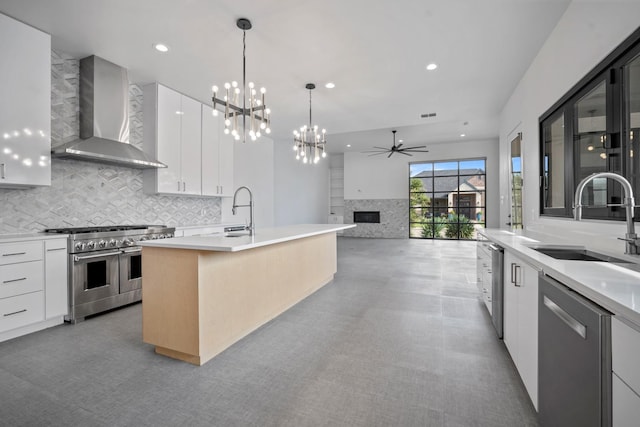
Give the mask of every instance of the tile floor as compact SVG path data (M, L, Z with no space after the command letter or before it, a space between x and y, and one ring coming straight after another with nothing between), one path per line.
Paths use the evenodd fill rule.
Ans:
M203 366L197 367L154 354L152 347L141 342L141 304L137 304L89 319L76 325L64 325L0 344L0 425L15 426L463 426L537 426L535 412L502 342L496 338L487 312L478 297L475 281L475 242L340 238L338 272L333 282L239 342Z

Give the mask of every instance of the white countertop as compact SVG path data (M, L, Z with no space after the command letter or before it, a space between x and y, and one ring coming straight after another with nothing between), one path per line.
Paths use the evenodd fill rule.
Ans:
M35 232L33 233L4 234L0 234L0 243L20 242L24 241L45 240L64 238L64 239L68 238L68 234L59 234L43 233Z
M553 278L612 312L625 318L633 323L640 329L640 271L640 256L626 255L613 255L617 258L632 261L626 265L634 269L623 268L621 264L593 261L558 260L534 250L531 246L557 244L567 246L566 242L555 241L551 238L534 233L513 233L507 230L491 229L484 229L479 232L492 241L498 244L530 264L536 269ZM586 248L595 252L611 255L587 245Z
M215 234L190 236L140 242L140 246L151 247L215 251L232 252L245 250L303 238L321 234L329 233L355 227L353 224L302 224L281 227L258 229L252 237L242 232L232 238L219 233Z

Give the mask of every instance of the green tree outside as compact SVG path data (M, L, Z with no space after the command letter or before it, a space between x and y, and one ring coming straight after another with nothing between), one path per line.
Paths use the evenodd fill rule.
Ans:
M428 212L428 209L431 205L431 200L424 192L423 182L417 178L411 178L410 183L410 219L411 223L422 223L428 221L424 214Z

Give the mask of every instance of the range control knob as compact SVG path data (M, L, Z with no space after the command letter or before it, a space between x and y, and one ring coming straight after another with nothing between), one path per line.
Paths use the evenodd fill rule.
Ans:
M87 248L91 250L95 249L96 243L93 241L89 241L86 245Z
M123 240L123 245L126 246L130 246L134 245L134 243L133 239L129 238L127 238Z
M106 248L107 244L108 243L104 240L100 240L98 243L98 247L101 248Z
M77 242L74 247L76 249L74 250L80 251L84 249L85 247L85 243L83 242Z
M140 239L140 241L143 241L148 240L148 237L146 236L142 236Z
M115 247L117 242L116 241L115 239L111 239L110 241L109 239L108 246L111 247Z

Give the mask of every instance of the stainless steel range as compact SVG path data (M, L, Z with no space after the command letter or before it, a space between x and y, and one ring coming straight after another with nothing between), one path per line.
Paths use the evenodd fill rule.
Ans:
M122 226L108 226L47 229L45 233L69 234L68 244L69 262L69 315L64 319L72 323L83 320L87 316L139 301L142 295L142 263L141 248L137 242L145 240L173 237L175 229L156 225L124 225Z

